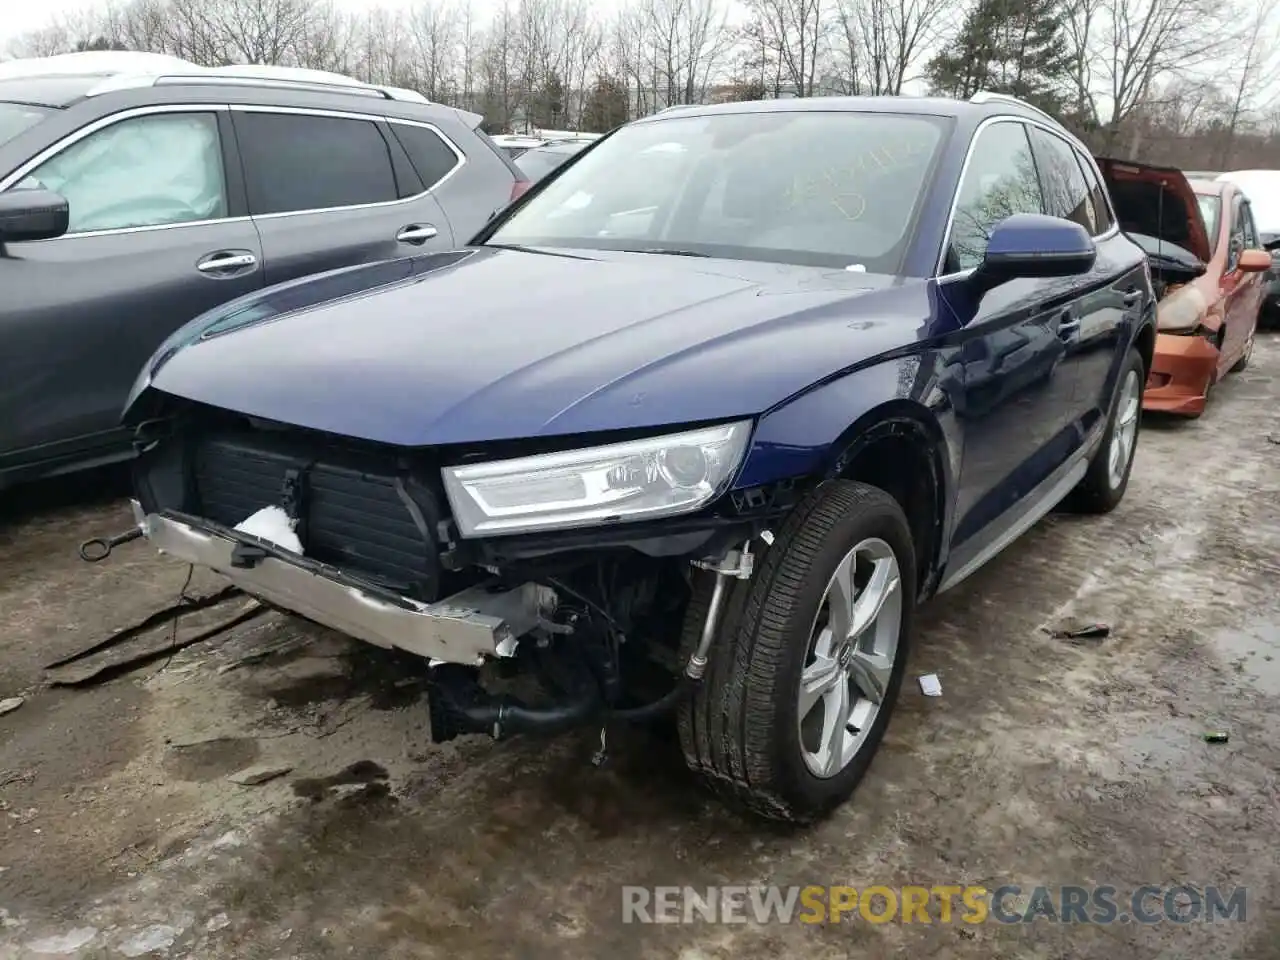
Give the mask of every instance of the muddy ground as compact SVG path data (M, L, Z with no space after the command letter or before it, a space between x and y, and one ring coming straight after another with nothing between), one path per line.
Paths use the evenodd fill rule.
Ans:
M1252 368L1218 387L1209 415L1199 422L1147 423L1126 502L1109 518L1050 517L973 579L926 609L910 674L938 673L944 696L926 699L910 680L880 755L855 801L809 832L784 832L740 819L695 789L669 743L635 733L601 770L590 765L593 736L495 744L479 737L431 746L415 668L273 614L86 689L51 687L44 665L176 600L187 571L134 543L95 567L76 559L78 541L130 523L111 475L24 491L0 501L0 699L23 695L24 705L0 719L0 956L259 958L720 958L929 956L935 958L1280 958L1278 770L1280 750L1280 337L1260 339ZM620 885L749 884L769 881L786 884L1111 884L1125 891L1144 883L1248 886L1244 923L1085 926L1021 925L640 926L622 923ZM1070 616L1110 622L1107 639L1074 646L1042 630ZM289 774L254 787L226 778L259 763L291 767ZM1204 743L1204 733L1228 731L1229 743ZM215 586L197 577L188 594Z

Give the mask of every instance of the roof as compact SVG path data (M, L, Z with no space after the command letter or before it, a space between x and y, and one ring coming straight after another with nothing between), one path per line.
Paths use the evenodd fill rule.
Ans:
M100 79L96 77L44 77L9 79L0 76L0 102L13 102L53 108L63 108L83 98Z
M340 74L301 68L248 64L209 68L168 55L123 51L90 51L49 57L20 59L0 63L0 99L65 107L76 100L121 90L174 85L239 85L277 87L352 94L389 100L425 103L431 102L416 91L367 83ZM51 102L34 99L38 94Z
M886 96L783 98L749 101L736 101L706 105L675 105L638 122L650 122L678 116L706 116L726 114L796 112L874 112L957 118L978 121L987 117L1010 114L1060 125L1057 119L1028 103L1007 95L981 91L968 100L938 97Z

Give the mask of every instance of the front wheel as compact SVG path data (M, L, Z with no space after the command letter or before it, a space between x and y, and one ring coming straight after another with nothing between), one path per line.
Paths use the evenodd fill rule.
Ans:
M1101 514L1110 512L1120 503L1127 488L1135 454L1140 426L1145 379L1145 366L1139 353L1130 348L1120 373L1119 383L1102 440L1091 461L1087 472L1070 496L1070 506L1084 513Z
M1230 369L1229 373L1239 373L1245 371L1249 366L1253 353L1256 335L1256 329L1255 332L1251 333L1245 350L1243 354Z
M789 516L752 578L731 593L705 676L680 712L679 733L687 764L722 796L764 818L793 822L813 821L849 797L864 775L880 743L899 692L907 659L916 593L916 560L907 519L897 501L876 487L835 480L820 487ZM701 629L708 583L698 585L686 626L686 652Z

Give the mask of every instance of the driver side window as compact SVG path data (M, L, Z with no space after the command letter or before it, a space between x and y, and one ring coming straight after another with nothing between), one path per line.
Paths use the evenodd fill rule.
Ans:
M1019 213L1044 213L1044 203L1025 123L1003 121L995 123L981 131L973 145L967 169L960 185L943 273L952 273L977 267L984 257L992 228L1008 216Z
M68 234L205 221L227 217L227 199L217 118L214 113L163 113L130 118L105 127L71 144L41 164L18 184L18 188L45 188L61 195L68 201L70 216Z

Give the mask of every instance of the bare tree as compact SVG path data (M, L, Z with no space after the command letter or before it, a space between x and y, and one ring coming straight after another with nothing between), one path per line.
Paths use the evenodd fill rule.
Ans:
M421 0L410 12L407 19L408 44L417 64L418 88L428 99L441 102L453 96L456 81L460 23L459 11L447 0Z
M657 107L697 102L704 98L716 66L728 49L731 38L726 28L727 10L718 0L644 0L640 22L641 35L647 40L650 53L648 71L657 99Z
M1090 40L1087 54L1095 62L1097 79L1088 92L1092 116L1103 117L1100 101L1106 101L1108 119L1103 124L1108 144L1114 147L1124 121L1139 107L1150 102L1161 81L1175 73L1184 78L1193 77L1229 48L1230 40L1226 27L1231 11L1219 0L1099 0L1092 20L1084 34ZM1129 153L1137 152L1138 144L1130 143Z
M765 51L775 59L782 79L798 97L814 96L819 62L830 29L829 0L745 0L750 17L745 33L747 42Z
M1280 38L1276 25L1276 7L1265 0L1254 0L1254 8L1244 22L1235 48L1236 52L1234 75L1231 87L1220 160L1217 165L1225 170L1231 166L1237 135L1252 110L1265 108L1275 101L1274 85L1280 73L1280 57L1277 50L1277 42ZM1260 90L1270 95L1270 103L1260 103L1255 99Z
M907 83L916 78L917 68L928 52L943 42L960 21L954 6L946 0L837 0L832 45L837 74L845 88L842 92L872 95L899 95Z

